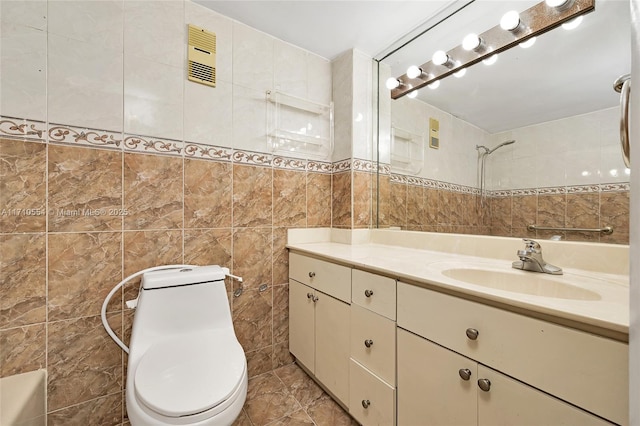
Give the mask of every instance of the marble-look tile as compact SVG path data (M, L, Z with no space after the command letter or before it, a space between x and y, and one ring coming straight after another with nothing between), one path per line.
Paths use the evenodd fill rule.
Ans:
M289 288L288 284L275 286L273 288L273 337L274 343L280 343L288 340L289 332Z
M372 210L372 180L374 175L363 172L353 172L353 224L355 228L367 228L371 226Z
M253 426L245 410L243 409L232 425L233 426Z
M246 25L234 20L233 25L233 79L234 85L238 85L265 93L265 91L273 88L274 68L274 56L273 49L274 39L270 36ZM260 63L260 67L255 65Z
M48 244L49 248L48 263L48 321L54 321L88 316L99 315L105 297L122 278L122 234L118 232L102 232L98 233L76 233L50 234ZM117 296L109 309L118 310L122 309Z
M389 221L389 226L398 226L403 228L407 228L407 208L408 186L404 183L391 182L390 189Z
M222 229L196 229L184 231L184 264L207 265L216 264L225 267L232 267L232 232L230 228Z
M250 351L246 352L247 363L248 367L248 375L249 379L256 376L272 371L272 356L273 346L268 346L254 351Z
M120 391L122 387L122 351L104 331L100 317L96 316L63 321L49 322L48 327L47 352L48 361L47 365L48 375L48 410L53 411Z
M46 212L45 208L46 192L46 145L41 143L0 139L0 232L4 233L45 231L46 225Z
M0 377L5 377L37 370L46 367L46 325L42 323L28 326L14 328L6 330L0 330Z
M358 424L355 420L350 417L348 413L329 396L325 394L309 405L307 412L312 418L317 426L357 426Z
M110 395L98 398L73 406L48 413L47 418L47 426L84 426L88 425L115 426L121 425L122 421L123 401L123 397L122 392L117 392Z
M390 209L390 194L391 186L388 175L383 175L381 174L377 182L373 181L375 186L377 183L377 188L373 192L373 198L372 202L373 204L374 224L377 223L380 227L385 227L389 225ZM377 205L377 209L374 207Z
M513 196L512 201L512 226L515 228L525 228L529 225L536 224L537 216L537 195L527 195L523 196Z
M451 214L453 199L453 192L446 190L438 190L438 217L437 221L438 225L442 225L447 226L452 224L451 219Z
M424 193L425 189L421 186L411 185L407 185L407 227L418 226L425 224L425 212Z
M332 175L332 226L336 227L351 228L352 224L351 181L351 172L343 172Z
M266 89L261 90L251 89L237 84L234 76L232 106L232 132L233 138L232 147L237 150L246 150L256 152L270 152L271 148L267 143L265 128L265 124L257 125L254 123L266 123L267 112L266 97ZM263 70L262 65L254 68L261 74ZM253 62L252 66L256 64L258 62ZM234 66L234 75L236 70Z
M269 424L269 426L293 426L316 425L313 421L305 411L301 409Z
M331 181L331 174L326 174L309 172L307 175L307 195L306 200L307 222L307 226L311 227L318 226L331 226L331 204L332 200Z
M124 208L127 213L124 219L124 230L161 229L175 229L182 228L183 222L183 160L179 158L125 153L124 158Z
M232 163L185 159L184 164L184 228L226 228L231 227L232 183Z
M48 159L49 231L90 231L121 230L123 213L122 208L122 153L114 151L50 145Z
M455 226L465 225L464 218L464 203L463 198L464 194L459 192L453 192L450 194L451 200L450 209L450 223Z
M144 231L124 232L124 275L127 276L140 270L155 266L171 264L181 264L183 261L183 255L182 251L183 243L182 231L176 230L161 231Z
M510 236L510 229L512 225L512 197L495 197L490 200L491 212L491 227L502 229L507 229ZM500 235L505 235L502 231Z
M47 1L43 0L35 0L31 1L6 1L0 2L0 18L2 23L12 23L18 25L30 27L43 31L47 30Z
M623 192L602 192L600 195L600 220L601 226L611 226L614 228L614 232L629 234L629 208L630 210L629 194L628 190Z
M425 204L425 212L424 210L425 218L423 224L427 226L437 226L438 222L439 196L439 190L431 188L425 188L424 192Z
M234 274L244 277L244 283L243 285L245 289L256 288L263 284L272 285L272 245L273 237L271 228L242 228L234 230L233 239L233 268Z
M300 405L292 395L290 395L285 386L274 373L267 373L249 380L249 385L245 407L247 413L254 426L266 425L272 421L279 419L301 409Z
M284 284L288 283L289 259L289 253L286 248L287 240L287 228L273 228L273 276L272 281L274 285Z
M8 235L0 235L0 329L9 328L43 322L46 318L46 240L44 234L12 234Z
M241 345L247 353L253 351L272 345L272 289L270 288L262 292L256 289L245 289L241 295L233 299L233 322L236 334Z
M301 405L303 409L308 409L307 408L325 395L324 391L320 387L314 380L309 377L297 364L291 364L274 370L274 372L286 386L290 394L292 394Z
M233 118L232 114L233 92L233 85L229 82L220 80L217 55L216 60L216 88L190 81L184 81L184 139L188 141L211 145L232 147L233 135ZM184 5L194 4L189 2Z
M304 227L306 223L306 176L305 172L273 169L273 226Z
M269 226L272 224L272 193L273 189L272 184L272 169L263 167L239 165L233 165L233 227L246 227Z
M537 225L552 227L565 227L566 207L566 194L557 194L555 195L538 195L537 216Z
M598 228L600 225L600 219L599 215L600 207L600 193L586 193L584 194L567 194L566 218L565 225L570 228ZM568 232L567 235L573 241L591 241L598 242L600 239L600 234L595 232Z
M276 369L294 363L294 358L289 351L289 343L288 339L281 343L275 343L273 346L273 360L272 369Z

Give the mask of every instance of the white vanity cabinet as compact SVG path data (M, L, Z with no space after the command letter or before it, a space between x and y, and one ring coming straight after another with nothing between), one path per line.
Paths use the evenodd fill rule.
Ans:
M351 272L350 268L297 254L290 253L289 306L289 349L299 362L303 365L337 398L346 406L349 400L349 378L350 312Z
M416 425L415 419L422 418L427 407L439 405L444 409L434 411L434 424L522 424L607 424L587 411L619 424L628 424L628 349L627 344L416 286L399 282L397 290L398 330L398 424ZM478 379L487 379L490 383L487 391L480 389ZM469 381L463 379L459 372L467 368L471 374ZM472 412L471 419L466 419L468 409Z
M349 410L351 415L363 426L391 426L395 424L396 364L396 283L394 279L359 270L353 268L352 277L350 389Z

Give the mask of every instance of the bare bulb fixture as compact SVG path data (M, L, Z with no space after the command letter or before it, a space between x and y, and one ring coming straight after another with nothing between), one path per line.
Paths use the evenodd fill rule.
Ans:
M407 94L407 97L412 98L410 99L416 98L416 97L418 93L418 92L419 91L415 90L410 92Z
M521 22L520 21L520 17L518 12L514 10L507 12L502 16L500 22L500 26L503 30L512 31L512 32L517 31L520 26Z
M486 66L492 65L496 62L498 58L498 54L495 54L482 61Z
M572 30L578 27L581 23L583 19L583 16L579 16L577 17L572 20L562 24L562 28L566 30Z
M434 53L432 57L432 62L436 65L443 65L449 68L451 68L454 64L454 63L446 52L439 50Z
M453 74L456 78L461 78L466 74L467 70L468 69L464 68L458 71Z
M440 85L440 80L438 80L428 85L429 88L433 90L437 89Z
M408 78L413 79L418 77L422 75L423 74L423 70L419 67L414 65L411 65L407 70L406 74Z
M470 33L463 39L462 46L464 50L469 51L478 51L482 50L484 44L482 39L478 35L474 33Z
M395 89L400 86L400 82L398 79L391 77L388 79L387 79L385 84L387 89L391 90Z
M546 5L561 11L565 10L572 6L573 2L573 0L545 0Z
M533 37L523 42L519 43L519 46L524 49L529 48L534 45L536 41L536 37Z

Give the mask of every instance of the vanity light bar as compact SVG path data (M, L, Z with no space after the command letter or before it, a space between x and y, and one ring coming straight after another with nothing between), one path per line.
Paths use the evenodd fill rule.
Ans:
M461 44L445 53L454 66L437 65L433 61L429 61L419 66L421 73L416 78L411 78L405 74L397 78L399 86L390 90L392 99L397 99L413 91L434 83L447 76L452 74L530 39L540 35L577 17L595 10L595 0L575 0L568 2L562 3L562 7L550 7L544 0L519 14L521 30L516 32L506 31L498 25L477 36L483 41L485 47L480 50L465 50ZM570 4L566 7L565 3Z

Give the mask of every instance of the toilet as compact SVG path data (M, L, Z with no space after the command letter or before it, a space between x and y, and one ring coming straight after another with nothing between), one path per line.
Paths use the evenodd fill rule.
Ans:
M144 273L134 318L129 350L126 390L126 403L128 416L133 426L187 425L207 426L232 424L239 414L246 399L248 375L245 354L235 335L224 280L226 270L216 265L188 268L156 271Z

